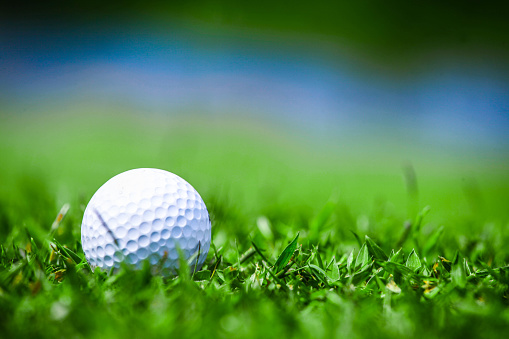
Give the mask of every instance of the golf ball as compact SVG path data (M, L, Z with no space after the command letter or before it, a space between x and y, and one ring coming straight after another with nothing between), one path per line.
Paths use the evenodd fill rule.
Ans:
M124 261L139 268L145 260L150 261L153 271L165 275L174 274L179 265L180 255L187 261L191 269L200 269L209 251L211 239L211 224L207 208L197 191L183 179L172 173L160 169L140 168L127 171L115 176L102 185L92 197L85 210L81 228L81 238L83 250L90 266L105 269L120 267L120 262Z

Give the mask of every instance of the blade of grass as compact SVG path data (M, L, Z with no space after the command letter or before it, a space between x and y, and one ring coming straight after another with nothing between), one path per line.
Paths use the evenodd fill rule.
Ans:
M294 239L290 242L282 252L274 265L274 270L277 274L278 273L283 270L290 260L297 247L297 241L299 236L298 232Z

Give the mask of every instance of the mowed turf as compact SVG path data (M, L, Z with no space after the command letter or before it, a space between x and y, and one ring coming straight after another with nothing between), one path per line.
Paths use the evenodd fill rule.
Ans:
M316 141L300 132L253 119L216 116L181 115L175 118L133 115L124 112L100 111L93 115L82 113L4 116L0 129L0 331L4 337L159 337L163 336L222 337L407 337L463 336L500 337L509 331L509 252L505 243L509 240L509 180L507 159L496 153L473 153L426 149L413 143L341 138ZM91 271L80 247L80 228L83 211L94 191L113 175L136 167L154 167L172 171L189 181L201 194L212 217L213 245L202 271L192 272L183 263L181 275L170 279L151 275L149 268L135 272L124 266L119 273Z

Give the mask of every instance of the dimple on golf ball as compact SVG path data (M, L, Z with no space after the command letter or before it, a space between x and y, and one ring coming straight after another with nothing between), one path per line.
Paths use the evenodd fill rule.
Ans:
M124 172L113 177L97 190L86 207L81 228L81 238L83 250L90 266L105 269L119 267L122 260L139 268L147 259L155 270L164 275L174 274L179 265L179 260L182 255L192 269L200 269L209 251L211 239L211 224L207 208L197 191L183 179L174 174L164 170L148 168L140 168Z

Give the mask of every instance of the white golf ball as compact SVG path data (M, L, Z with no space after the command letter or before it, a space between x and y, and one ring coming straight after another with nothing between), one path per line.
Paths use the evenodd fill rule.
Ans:
M200 269L209 251L211 239L211 224L208 212L202 199L196 190L188 183L177 175L160 169L142 168L127 171L113 177L96 191L85 210L81 228L81 236L82 246L86 257L91 266L106 269L120 266L121 260L139 268L147 259L155 271L164 275L174 274L179 265L179 256L182 255L188 262L191 269Z

